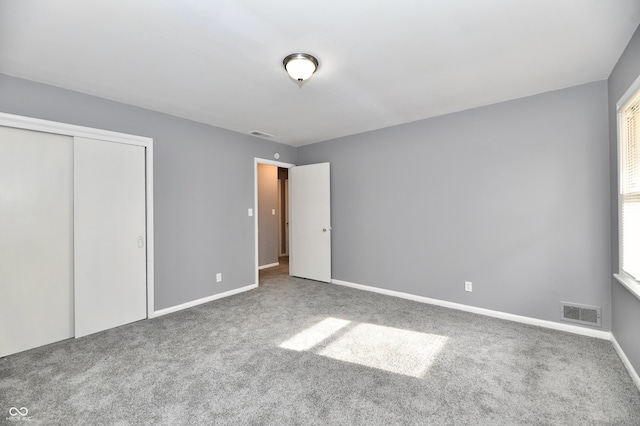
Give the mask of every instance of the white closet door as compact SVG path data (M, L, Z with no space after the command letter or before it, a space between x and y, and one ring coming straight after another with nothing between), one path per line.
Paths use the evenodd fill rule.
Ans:
M74 139L74 184L75 306L75 336L79 337L146 318L146 245L145 222L145 147L78 138Z
M72 137L0 126L0 357L72 337L73 333L73 278L72 195L73 191L72 158L73 141Z

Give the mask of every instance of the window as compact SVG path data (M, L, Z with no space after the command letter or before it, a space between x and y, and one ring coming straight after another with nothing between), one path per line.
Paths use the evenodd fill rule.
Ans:
M631 278L637 283L640 279L640 89L639 80L630 89L631 94L624 96L618 109L619 127L619 210L620 242L619 249L621 274L627 278Z

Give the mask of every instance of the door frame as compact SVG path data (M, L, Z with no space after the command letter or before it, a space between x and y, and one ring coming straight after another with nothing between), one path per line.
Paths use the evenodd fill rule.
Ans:
M254 157L254 234L254 240L255 250L254 248L255 263L254 267L255 273L255 285L259 286L259 261L258 218L258 164L269 165L289 169L296 166L294 164L281 162L258 157Z
M141 146L145 148L146 214L146 250L147 298L147 318L155 317L154 304L154 248L153 179L153 138L127 134L52 121L0 112L0 126L17 128L76 137L81 137L110 142Z

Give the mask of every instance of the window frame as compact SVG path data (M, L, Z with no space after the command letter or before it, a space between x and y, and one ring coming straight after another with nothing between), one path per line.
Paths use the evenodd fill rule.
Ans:
M617 195L618 231L618 244L616 249L618 256L618 273L614 273L614 277L635 296L640 300L640 281L624 271L622 267L622 212L622 185L623 155L624 119L625 117L624 110L628 103L640 95L640 75L620 99L616 104L617 138Z

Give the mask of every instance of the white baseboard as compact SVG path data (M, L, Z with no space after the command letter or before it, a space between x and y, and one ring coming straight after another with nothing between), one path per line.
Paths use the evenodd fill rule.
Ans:
M332 279L331 283L339 285L405 299L428 304L469 312L477 314L511 321L582 335L606 340L610 340L612 336L610 332L585 328L577 326L512 314L456 303L414 295L412 294L352 283L336 279Z
M612 344L627 370L635 384L640 391L640 377L627 357L622 348L617 341L614 335L612 333L611 338Z
M192 307L209 302L215 300L231 296L236 294L254 289L258 287L257 283L247 286L221 293L210 296L192 301L171 307L159 310L154 312L153 318L168 314Z
M273 263L264 265L258 267L258 270L261 270L273 267L279 266L279 262L275 262L277 263Z

